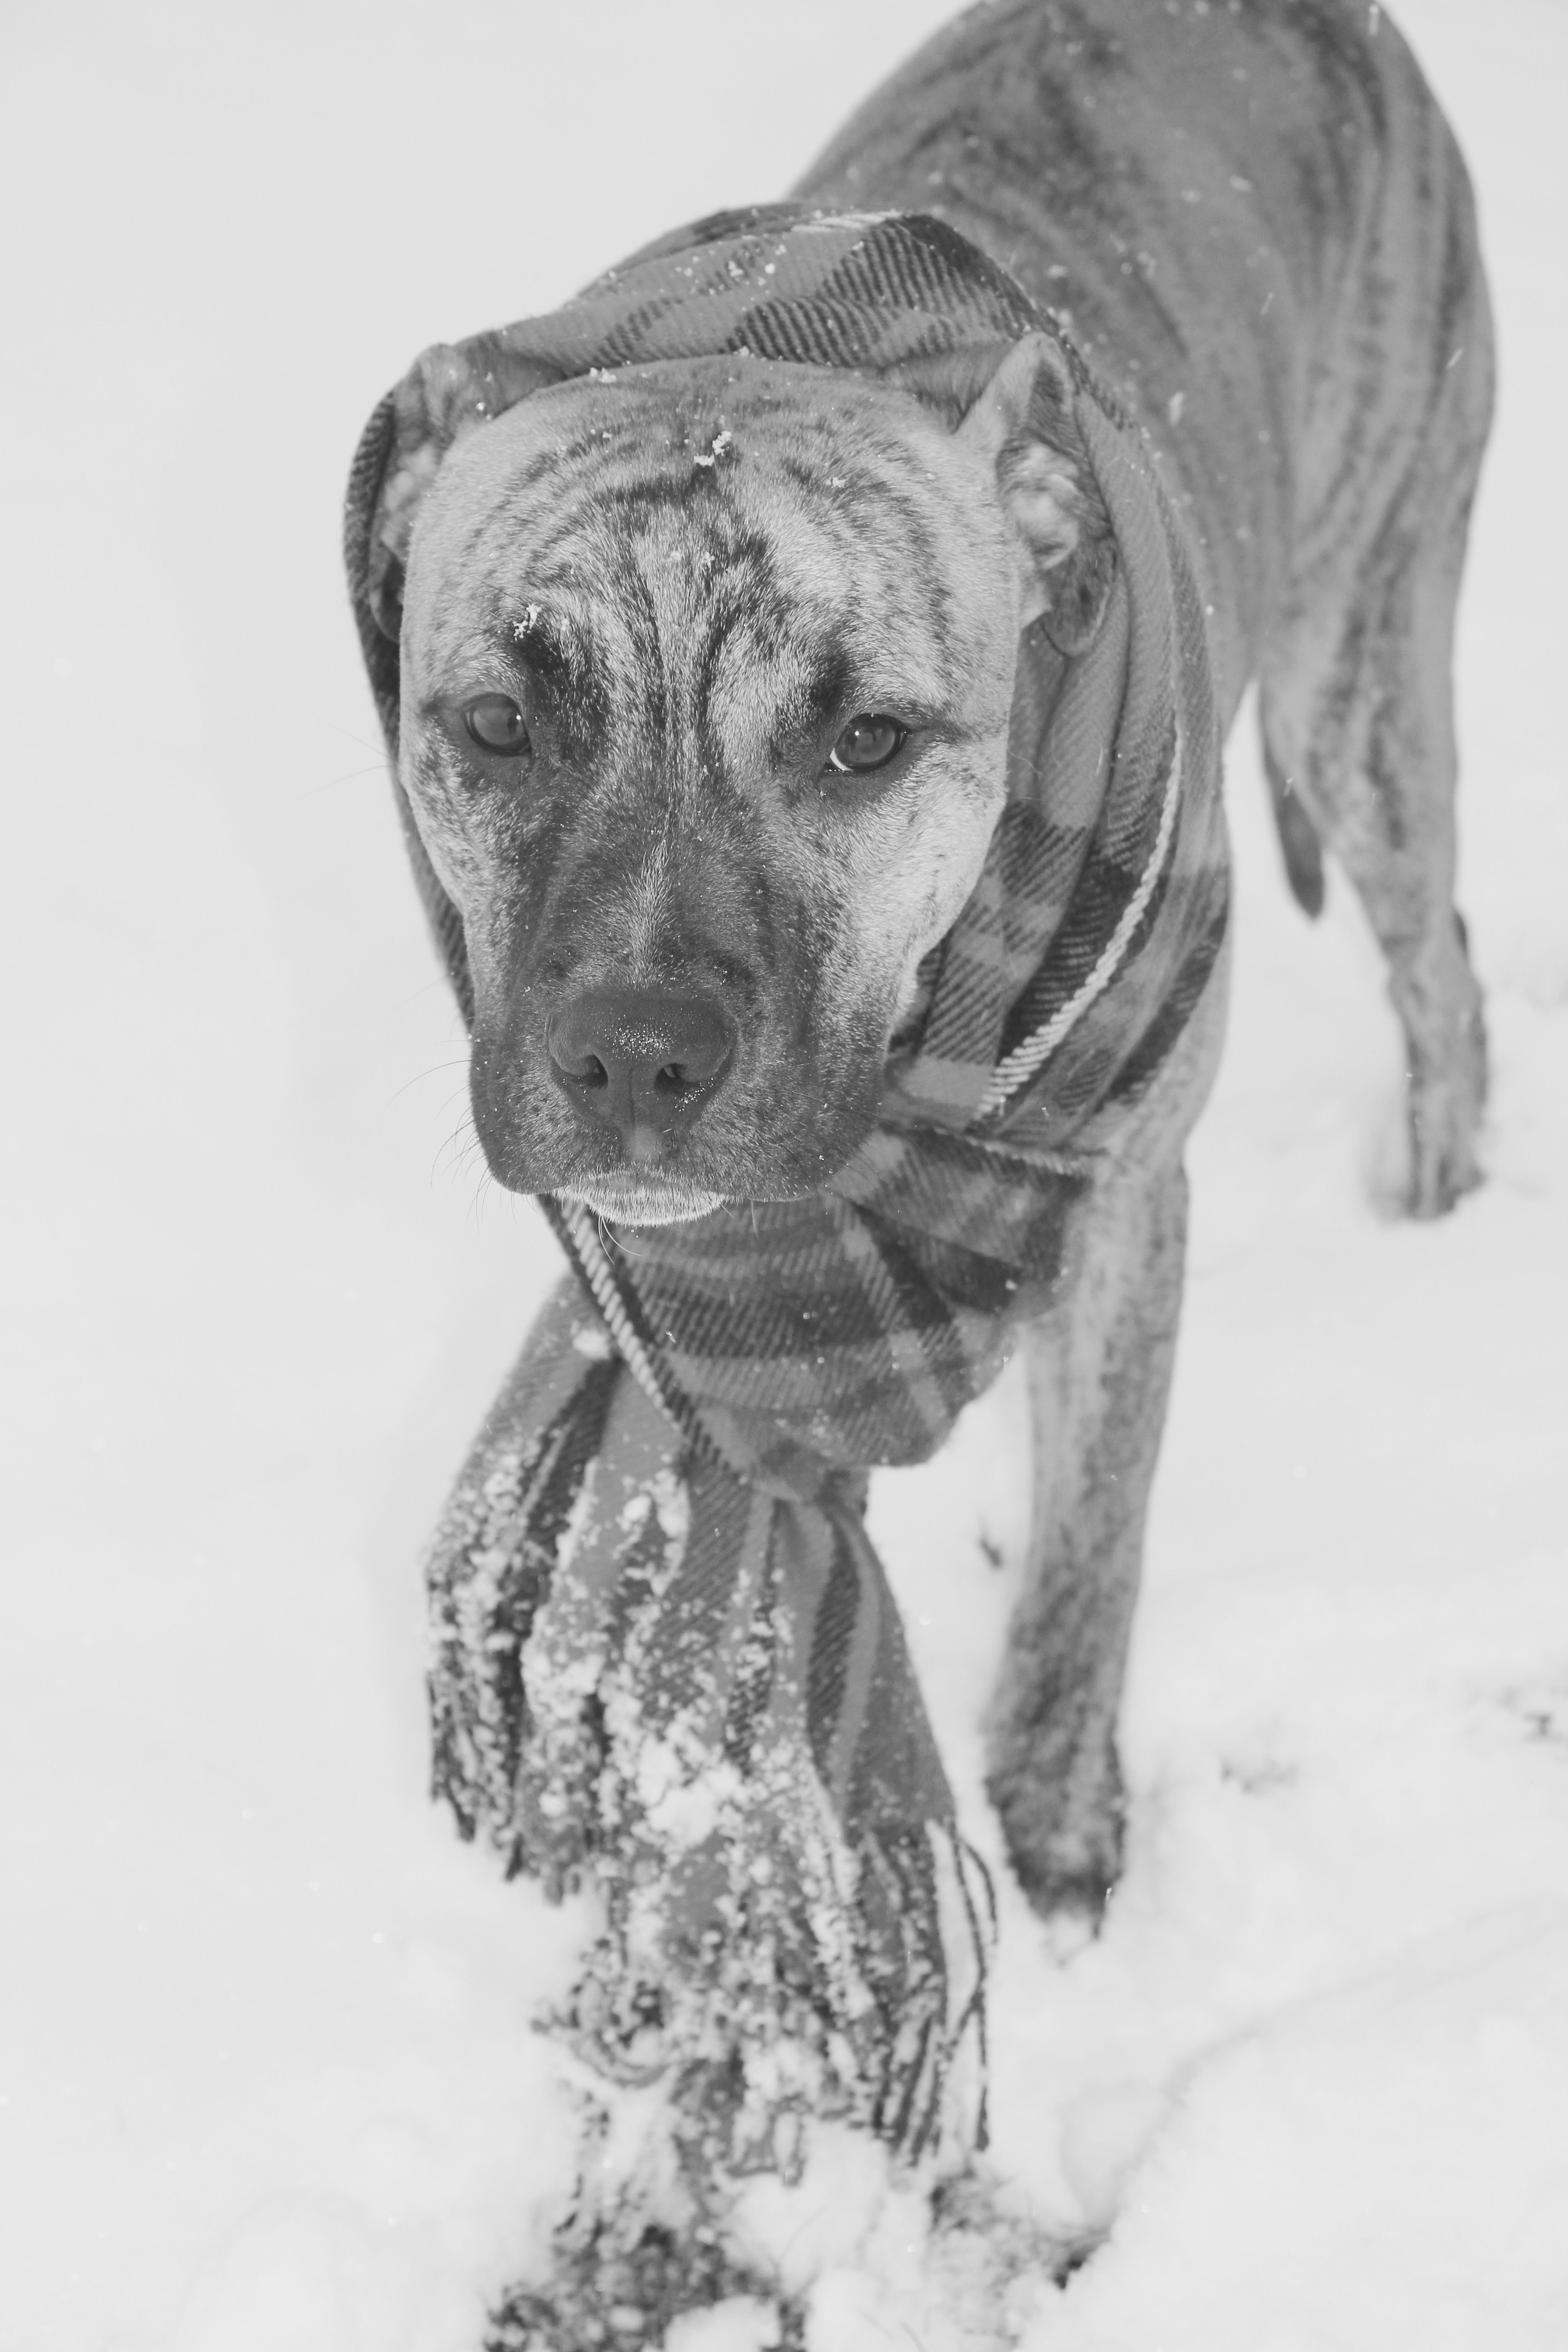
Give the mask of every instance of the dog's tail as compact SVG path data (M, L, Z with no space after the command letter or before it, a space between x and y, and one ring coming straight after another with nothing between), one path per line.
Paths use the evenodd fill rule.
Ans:
M1265 768L1288 880L1292 894L1308 917L1315 919L1322 910L1325 888L1323 854L1319 835L1301 797L1264 736Z

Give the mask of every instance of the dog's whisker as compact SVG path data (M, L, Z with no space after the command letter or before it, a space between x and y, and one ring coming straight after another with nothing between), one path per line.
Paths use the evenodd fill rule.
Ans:
M385 758L381 761L354 770L342 772L333 775L318 779L305 789L309 796L315 796L352 781L356 781L369 775L385 773Z
M448 1092L437 1108L438 1113L446 1113L454 1102L464 1102L463 1118L469 1118L470 1128L469 1139L464 1149L471 1149L477 1139L471 1129L471 1118L468 1112L464 1089L458 1088ZM458 1126L454 1128L447 1142L454 1140L462 1132L462 1118Z
M438 989L444 995L449 991L451 983L448 975L442 971L432 974L428 980L394 1002L396 1009L403 1009ZM454 1007L454 1024L458 1018Z
M381 764L384 767L386 755L384 745L337 721L331 722L331 730L342 734L350 741L367 751L375 752Z
M455 1067L467 1066L468 1056L464 1055L434 1065L417 1073L400 1087L387 1098L389 1102L395 1102L409 1090L427 1078Z
M451 1154L451 1176L458 1180L468 1173L476 1153L480 1155L482 1177L491 1181L488 1162L483 1156L481 1141L472 1123L471 1116L465 1106L464 1112L438 1149L432 1162L430 1181L433 1189L443 1161Z

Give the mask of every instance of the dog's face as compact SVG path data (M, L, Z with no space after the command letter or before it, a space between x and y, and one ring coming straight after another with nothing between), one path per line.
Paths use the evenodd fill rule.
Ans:
M462 915L476 999L471 1082L474 1119L492 1171L509 1188L565 1192L632 1224L700 1214L723 1199L790 1197L816 1188L850 1156L873 1122L890 1037L914 991L920 960L951 926L977 878L1004 798L1007 726L1019 630L1051 602L1050 578L1080 539L1073 483L1019 436L1036 367L1022 346L957 429L910 393L827 371L732 359L662 363L547 386L457 443L421 502L408 555L403 629L402 779L436 870Z

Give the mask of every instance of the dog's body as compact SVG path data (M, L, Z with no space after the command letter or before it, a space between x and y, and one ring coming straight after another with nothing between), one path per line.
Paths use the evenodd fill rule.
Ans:
M922 963L971 894L1001 808L1019 631L1042 629L1070 660L1099 627L1116 552L1063 416L1060 357L1039 333L967 374L958 362L881 378L743 355L662 362L537 387L436 460L405 463L384 537L406 558L401 776L429 858L461 917L475 997L475 1118L493 1171L515 1189L562 1192L634 1226L811 1192L851 1157L876 1116L884 1063L920 1000ZM1485 1070L1478 997L1453 906L1451 635L1464 534L1490 405L1489 325L1463 165L1404 45L1365 0L1005 0L973 10L868 102L798 191L828 212L933 214L988 253L1079 341L1153 444L1200 582L1221 724L1254 677L1291 883L1310 908L1321 893L1320 837L1349 871L1385 951L1409 1049L1412 1210L1434 1214L1472 1182ZM1018 1874L1038 1906L1100 1905L1115 1874L1121 1822L1113 1732L1147 1497L1168 1389L1182 1281L1184 1141L1214 1074L1224 1016L1224 959L1159 1070L1100 1149L1065 1275L1026 1337L1036 1410L1036 1516L1029 1575L992 1718L992 1786Z
M1491 407L1491 333L1468 182L1453 142L1405 48L1376 11L1328 0L1184 0L1165 5L1070 3L974 9L876 94L801 184L813 201L937 210L1060 312L1159 446L1204 579L1221 724L1258 678L1268 772L1292 882L1313 913L1321 900L1320 835L1350 873L1386 956L1409 1053L1412 1209L1431 1215L1477 1180L1472 1149L1486 1082L1479 1000L1453 911L1451 642L1465 530ZM1118 1799L1112 1738L1142 1531L1173 1352L1185 1225L1180 1150L1216 1062L1223 1011L1218 985L1205 1016L1126 1139L1074 1296L1026 1337L1035 1412L1034 1570L994 1705L991 1784L1020 1874L1044 1903L1092 1895L1113 1875Z
M1314 913L1322 891L1315 835L1325 838L1359 891L1386 956L1410 1051L1413 1210L1431 1215L1477 1180L1472 1143L1485 1083L1477 995L1453 921L1451 628L1467 522L1492 404L1492 331L1468 181L1454 142L1408 51L1377 9L1331 0L1164 0L1150 5L1071 5L982 6L951 28L871 100L801 185L814 201L932 208L1000 259L1039 301L1054 304L1159 448L1206 587L1221 726L1258 678L1267 760L1293 886Z
M671 362L541 390L454 449L419 514L404 622L404 777L423 835L463 919L477 994L474 1108L492 1169L519 1190L564 1189L633 1223L805 1190L847 1158L874 1111L882 1062L928 951L972 887L997 809L1019 626L1092 629L1098 555L1068 453L1024 442L1040 371L1021 348L963 415L834 370L752 361ZM1452 908L1450 640L1464 531L1489 407L1489 322L1463 166L1405 49L1357 0L1014 3L973 11L874 98L801 186L824 207L934 212L991 252L1039 302L1056 306L1156 444L1202 579L1221 720L1255 676L1291 877L1312 898L1319 834L1349 869L1387 954L1410 1051L1413 1207L1430 1214L1470 1183L1484 1076L1478 1001ZM1028 1341L1037 1407L1036 1558L994 1715L993 1784L1020 1873L1041 1904L1100 1898L1114 1873L1118 1806L1111 1733L1181 1288L1184 1142L1215 1065L1224 995L1217 975L1177 1053L1107 1158L1071 1277ZM631 1100L618 1126L574 1078L628 990L678 1087L671 1117ZM894 791L855 772L822 785L847 721L889 710L910 728ZM510 750L464 740L461 708L481 692L521 707L533 745L527 793L474 788L510 774ZM682 1003L717 1010L716 1035L677 1036ZM584 1035L559 1043L563 1021L585 1003Z

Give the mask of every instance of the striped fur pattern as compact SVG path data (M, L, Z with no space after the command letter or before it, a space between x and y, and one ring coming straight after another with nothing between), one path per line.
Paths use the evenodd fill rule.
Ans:
M418 510L406 602L402 772L424 840L459 908L474 1002L473 1111L491 1167L517 1190L569 1192L635 1223L730 1198L766 1198L814 1190L873 1123L889 1034L921 957L951 926L979 870L1002 798L1016 627L994 583L1006 563L1001 532L965 527L983 484L975 453L907 394L876 393L837 370L695 358L544 386L454 446ZM565 995L625 983L676 988L723 1002L736 1023L737 1060L719 1095L651 1174L628 1166L616 1139L583 1124L550 1076L549 1012ZM898 708L919 731L903 789L820 788L816 775L846 705ZM450 714L452 699L480 685L524 694L538 747L524 791L486 790ZM957 568L937 562L935 542L963 556Z
M1215 723L1199 596L1145 449L1060 337L1068 433L1114 534L1115 580L1093 641L1075 652L1069 617L1025 636L1012 703L1005 792L966 898L921 961L916 1002L878 1068L874 1113L816 1183L616 1236L563 1198L553 1213L583 1282L545 1318L458 1485L431 1557L437 1787L508 1862L564 1884L586 1867L607 1894L609 1924L568 2025L607 2073L668 2077L687 2158L707 2168L789 2163L789 2118L845 2113L907 2151L979 2131L972 2053L985 1946L979 1902L885 1581L859 1523L867 1469L928 1456L1004 1362L1018 1323L1052 1295L1071 1249L1075 1211L1106 1136L1159 1071L1209 978L1225 931L1226 888ZM418 502L443 460L564 375L729 352L873 376L974 359L982 382L1010 339L1049 325L989 260L929 220L818 217L776 209L702 224L626 264L562 311L427 357L372 420L350 489L349 565L367 659L395 760L399 734L396 599ZM483 1021L485 950L458 912L465 877L423 811L409 845L460 1002Z

